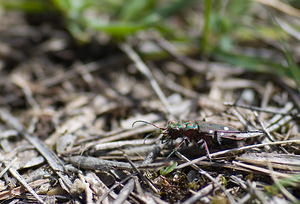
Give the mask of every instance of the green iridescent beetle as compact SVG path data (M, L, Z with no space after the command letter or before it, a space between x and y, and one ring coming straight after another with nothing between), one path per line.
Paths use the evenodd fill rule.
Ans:
M252 133L259 135L264 132L258 131L250 131L242 132L233 127L219 124L203 122L198 123L197 121L193 122L194 121L169 121L166 128L159 127L152 123L142 120L138 120L133 123L133 125L138 122L142 122L153 126L162 130L163 137L162 138L162 142L167 142L178 139L178 138L182 138L182 140L171 154L179 148L184 142L187 143L193 142L200 143L204 144L204 146L209 157L210 157L208 145L222 145L223 141L234 140L242 140L250 137L242 134L247 134Z

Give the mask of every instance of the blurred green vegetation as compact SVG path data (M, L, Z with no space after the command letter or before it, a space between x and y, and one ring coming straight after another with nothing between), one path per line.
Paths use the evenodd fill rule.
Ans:
M249 0L231 0L227 1L217 0L112 0L102 0L102 1L90 0L0 0L0 5L6 9L17 9L29 13L62 13L56 18L62 18L68 31L81 43L89 42L91 36L98 32L105 33L113 40L119 41L123 41L130 35L134 35L140 31L145 31L149 29L154 29L167 38L172 42L190 43L199 40L198 56L205 56L206 59L222 61L248 69L252 71L274 73L294 79L300 88L300 71L296 61L293 58L289 43L292 39L275 21L273 17L273 13L268 11L269 8ZM262 43L265 47L267 43L260 42L277 43L282 45L282 49L274 48L277 52L281 51L282 57L286 59L286 63L277 62L272 59L258 56L250 56L237 50L244 46L252 46L259 49ZM198 34L196 38L189 34L194 32ZM300 30L296 25L293 25L296 30Z
M266 191L271 194L273 195L277 195L280 190L282 189L279 189L283 187L285 188L293 186L294 187L300 187L300 176L299 172L298 174L296 173L287 178L282 178L277 180L277 183L273 183L275 184L269 186L265 186Z

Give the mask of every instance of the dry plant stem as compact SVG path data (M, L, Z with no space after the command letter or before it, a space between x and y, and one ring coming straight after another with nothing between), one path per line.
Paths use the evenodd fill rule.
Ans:
M193 168L199 172L201 174L205 176L209 179L217 186L221 189L222 189L222 190L229 200L231 204L235 204L236 202L230 193L228 193L224 187L220 184L220 181L218 181L205 171L201 169L201 168L194 164L191 164L192 168ZM178 152L175 152L176 156L177 156L181 159L185 161L190 162L190 160L183 155Z
M45 158L50 166L63 181L65 185L66 185L68 189L64 189L67 191L71 188L72 184L72 183L68 176L63 173L64 169L63 162L58 158L56 154L49 149L37 138L30 136L26 131L23 125L19 122L17 118L14 117L10 114L5 111L0 109L0 116L1 120L5 122L9 126L17 131L21 135L30 143L34 146L37 151Z
M158 145L153 148L153 149L147 156L144 160L142 164L143 165L147 165L151 164L155 157L157 157L157 156L161 150L166 145L164 144L158 144ZM159 192L156 188L152 183L150 180L146 179L147 181L147 183L154 192L159 193ZM145 173L141 176L145 177L146 173Z
M254 115L260 126L269 140L272 142L274 142L275 141L273 137L271 136L269 132L265 127L261 120L260 120L256 111L252 112L254 113Z
M250 173L250 170L249 170L245 168L236 166L231 164L227 164L214 162L203 161L199 161L198 160L197 165L202 166L204 166L216 168L223 169L225 168L237 171L241 171L245 172Z
M108 137L110 136L119 134L125 131L123 128L119 128L119 129L114 130L104 133L102 131L98 133L99 132L94 132L90 133L91 135L90 137L82 139L78 139L78 141L74 144L77 145L82 145L82 144L94 141L98 139L100 139L104 137Z
M292 132L292 128L290 128L286 135L287 136L284 136L283 140L288 140L290 137ZM276 135L276 134L275 133L275 135ZM277 136L278 136L278 135L277 134Z
M97 177L98 183L100 187L100 191L98 195L97 196L98 199L96 203L98 203L98 201L103 195L107 195L100 201L99 202L99 203L102 202L102 204L109 204L109 200L113 200L117 198L117 194L115 192L111 191L109 191L109 188L103 183L101 179L99 179L95 174L95 177ZM125 204L129 204L129 202L125 202ZM109 196L111 197L108 197Z
M65 160L69 162L76 167L93 170L111 170L111 168L124 169L128 170L132 170L132 166L129 164L125 162L120 162L107 160L99 159L94 157L76 156L72 156L70 157L66 157ZM163 167L169 165L169 163L155 163L151 164L144 164L134 165L139 169L155 169Z
M134 192L131 192L131 196L137 200L135 200L130 203L139 203L148 204L163 203L161 202L155 202L153 196L152 198L150 194L150 197L148 194L147 196L143 194L138 194ZM135 181L135 188L138 185L140 184Z
M250 187L250 193L255 195L258 200L259 198L260 203L266 204L270 203L265 199L265 197L264 193L258 190L257 189L255 180L254 182L249 182L251 181L247 180L248 186L248 190Z
M92 203L92 194L89 183L87 182L85 178L82 174L78 174L78 176L83 184L85 188L86 200L85 202L88 203Z
M290 140L288 141L281 141L268 143L262 144L251 145L242 147L225 150L210 154L211 158L226 154L231 153L242 151L249 149L263 147L269 145L278 145L292 143L300 144L300 140ZM204 156L199 158L189 161L191 162L184 163L176 167L176 169L180 169L190 165L192 164L196 164L199 160L200 161L207 159L207 156Z
M139 181L138 177L133 177L136 189L136 191L138 195L143 197L144 199L145 197L145 193L144 193L140 182Z
M120 204L124 203L124 201L128 198L129 194L133 191L134 187L134 180L132 179L130 179L127 184L123 187L119 194L117 198L113 203L114 204Z
M28 184L25 180L17 171L17 170L12 167L11 168L10 166L9 171L12 175L14 177L30 192L40 203L45 203L40 197Z
M299 155L285 154L278 154L262 152L263 153L248 153L242 154L242 155L235 158L236 161L240 161L245 163L252 164L258 166L265 167L268 161L271 162L272 166L273 167L279 170L290 172L295 172L300 171L300 157Z
M265 126L268 127L269 127L276 123L284 117L284 115L278 114L274 115L271 119L270 118L267 125ZM293 113L295 111L297 110L293 110L293 106L294 107L292 103L291 102L287 102L283 108L282 108L280 112L283 113ZM291 117L290 115L286 115L285 117Z
M2 177L9 169L9 167L10 169L13 165L15 161L16 163L17 159L16 157L15 159L13 159L10 163L5 165L6 167L2 170L0 174L0 178L2 178ZM2 158L2 155L1 156Z
M103 69L107 67L114 67L114 65L120 64L125 60L123 56L116 56L103 60L101 60L82 65L77 63L68 69L67 68L68 71L63 74L59 75L55 75L55 77L45 79L45 80L39 82L39 84L41 84L47 88L48 88L66 81L76 77L78 75L79 75L84 65L84 69L87 74L87 72L89 73L97 71Z
M124 155L125 157L128 161L132 167L137 173L137 174L140 178L142 180L147 184L148 184L148 185L155 193L159 193L158 191L152 183L140 172L134 164L128 157L126 154ZM148 165L151 163L145 163L145 160L142 165Z
M270 133L265 127L261 120L260 120L256 111L254 111L254 114L256 119L259 123L259 124L267 137L268 137L269 140L273 142L276 141ZM280 149L287 154L289 154L289 153L284 147L280 146L279 147Z
M286 116L282 118L278 121L278 122L270 126L267 126L267 130L270 132L274 131L278 129L282 126L286 124L288 122L292 120L292 117L290 116Z
M255 111L263 112L267 113L283 115L287 115L295 117L300 117L300 114L296 114L283 112L276 111L266 108L262 108L253 106L238 104L227 102L226 102L222 104L226 105L224 106L237 107L247 109Z
M269 175L270 175L270 170L260 167L259 167L252 165L241 163L242 162L233 161L233 164L246 168L259 172ZM278 172L273 172L274 174L275 175L282 178L286 178L291 176L291 175Z
M119 136L113 139L116 140L124 139L126 136L129 137L135 135L153 131L154 130L158 129L152 126L140 126L138 127L128 129L114 130L103 134L98 136L96 136L92 137L94 138L81 140L78 144L82 144L84 142L88 142L91 140L95 140L100 139L109 138L113 136ZM155 124L158 126L164 126L165 124L165 122L159 122ZM97 143L99 143L98 140ZM107 142L106 140L105 142Z
M273 77L274 82L280 86L284 89L285 89L288 94L289 97L294 104L298 111L299 114L300 110L300 97L299 90L295 90L293 89L288 85L279 77L275 77L277 76Z
M249 191L247 185L247 183L241 179L236 176L232 175L231 177L230 175L230 179L234 181L234 183L238 184L243 190L247 192ZM238 204L243 204L248 202L251 198L251 194L249 193L246 194L246 195L241 198L238 202Z
M154 192L158 194L159 192L155 187L150 181L151 180L149 180L143 175L142 174L137 168L134 164L127 156L128 155L124 155L132 167L137 173L137 174L141 180L143 180L147 185L148 183L148 185Z
M145 145L134 147L127 147L122 149L123 153L124 152L132 158L132 160L143 160L143 157L148 155L149 153L153 151L153 148L156 148L157 145L155 144L151 145ZM118 158L118 157L123 155L121 151L122 150L114 150L110 151L105 155L104 156L105 152L103 151L98 152L96 151L90 151L93 153L97 154L97 153L101 154L101 158L110 158L114 159L114 157Z
M120 132L116 134L115 133L111 134L109 133L101 137L104 137L96 141L87 143L85 145L81 145L73 148L69 150L62 153L63 155L75 152L83 152L88 150L93 147L98 145L99 144L104 144L108 142L120 140L139 134L156 130L156 128L151 126L147 126L143 127L139 127L135 129L131 129L127 131ZM166 123L158 123L159 126L162 126Z
M114 189L126 182L133 177L131 176L128 177L124 179L118 183L115 184L102 195L96 203L99 204L111 193Z
M158 204L169 204L169 202L166 202L155 196L152 197L154 201ZM150 204L153 204L153 202L151 203L150 201Z
M155 130L157 129L154 127L148 126L144 126L146 127L142 127L135 129L131 130L118 134L114 135L104 138L98 140L97 142L98 144L114 141L121 140L137 134L139 134ZM157 123L157 125L161 125L166 123Z
M186 88L180 85L165 77L161 71L157 69L156 68L153 72L157 80L163 85L169 89L177 93L179 93L183 95L184 96L191 98L195 98L199 97L199 94L196 92L192 90Z
M35 182L37 180L41 180L45 178L50 178L51 174L48 170L43 168L39 168L39 169L34 170L25 175L23 175L23 176L28 183Z
M21 88L25 96L25 98L30 105L35 109L39 109L39 106L35 99L33 97L32 92L28 83L21 75L17 74L13 74L12 76L12 80L15 84Z
M161 101L162 103L165 107L170 117L173 117L174 113L173 115L171 108L167 99L157 83L149 69L142 60L132 48L129 44L125 43L121 44L120 43L120 47L128 56L135 64L138 70L145 75L148 80L149 80L152 87Z
M136 172L140 179L144 181L146 183L148 183L146 179L144 178L142 174L137 168L135 165L125 153L124 152L124 156L132 167L135 172Z
M249 125L248 122L237 109L234 108L232 111L233 115L237 117L237 118L244 127L247 127L247 130Z
M129 140L121 141L111 142L107 143L99 144L94 147L95 151L104 150L113 149L117 149L121 148L125 146L131 146L148 145L153 144L158 141L156 140L158 139L146 139L148 140L142 139L138 139L134 140Z
M150 164L157 156L160 152L166 145L166 143L162 144L156 144L158 145L153 148L153 149L147 156L144 160L142 164L145 165Z
M293 7L285 3L281 2L278 0L253 0L258 2L274 8L289 15L299 18L300 18L300 10Z
M0 199L1 201L11 199L12 193L12 191L14 196L18 196L22 194L26 190L23 186L19 186L9 190L3 191L0 192ZM33 182L29 183L29 184L33 189L37 187L43 185L41 184L49 183L50 180L48 179L41 179L37 180Z
M202 197L206 195L214 189L214 188L213 184L210 184L208 185L197 192L191 197L182 203L183 204L191 204L195 203L195 202L200 200ZM221 181L217 180L218 178L217 177L216 181L219 182Z
M272 99L273 88L273 84L270 82L269 81L266 85L266 88L263 95L262 96L262 100L260 104L262 104L259 106L263 107L265 107L269 104L271 97Z
M299 41L300 41L300 35L299 31L298 31L291 26L285 21L279 18L275 17L275 20L283 30L295 38Z
M241 204L248 203L248 202L251 198L251 194L249 193L246 194L246 195L241 198L238 202L238 204Z
M133 177L135 183L135 187L136 193L134 192L131 193L132 195L138 199L139 199L140 202L147 204L147 203L152 204L154 204L155 203L154 199L155 196L149 193L143 191L141 184L138 179L137 177ZM155 202L158 203L162 203L166 204L161 200L159 202Z
M244 181L240 178L234 175L231 175L230 178L232 180L240 186L243 190L247 190L247 186L245 181Z
M270 175L273 180L275 184L286 198L288 198L291 202L296 203L297 199L297 198L292 195L285 187L280 184L280 181L279 183L277 177L274 173L274 171L271 163L268 160L267 164L270 172Z

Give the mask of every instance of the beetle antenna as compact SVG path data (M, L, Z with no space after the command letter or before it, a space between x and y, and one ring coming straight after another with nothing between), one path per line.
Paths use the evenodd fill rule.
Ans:
M156 125L152 123L146 121L140 120L135 121L132 125L132 127L136 124L134 123L140 122L150 125L151 125L157 128L162 130L166 130L166 128L163 128Z

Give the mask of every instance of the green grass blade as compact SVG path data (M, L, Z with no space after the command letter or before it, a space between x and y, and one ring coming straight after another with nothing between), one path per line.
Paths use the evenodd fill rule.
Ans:
M40 13L53 9L49 3L50 2L38 0L25 0L27 1L21 0L0 0L0 5L7 9L9 9L20 10L27 13Z
M88 20L87 23L88 27L89 27L98 31L100 31L108 33L113 36L122 37L128 35L146 28L148 24L144 23L138 23L124 22L104 23L99 22L101 21L92 20Z
M120 18L122 21L126 21L139 20L145 16L154 5L156 1L154 0L128 0L122 9L121 13Z
M283 48L282 50L285 56L286 60L288 64L290 74L292 77L296 82L298 86L298 90L300 90L300 70L298 66L296 64L291 54L286 47L284 43L281 43Z
M221 61L223 61L229 63L233 65L240 66L250 71L262 72L269 73L275 73L280 76L286 76L291 78L293 77L290 72L288 68L288 67L282 65L263 58L253 57L242 55L235 54L225 51L218 49L213 50L214 55L212 56Z
M206 52L207 48L208 41L208 37L210 29L210 23L211 7L211 0L205 0L205 18L204 31L202 41L202 51L205 52Z
M162 19L166 18L175 14L192 3L192 2L196 0L175 0L170 3L165 4L167 5L161 6L151 12L143 21L149 22L148 21L154 22L153 21L148 19Z
M170 173L177 167L178 163L176 162L174 162L174 163L164 169L162 169L160 170L160 174L164 176L165 175L166 175Z
M283 178L278 180L278 183L284 187L292 186L296 186L300 187L300 174L298 173L299 174L295 174L287 178ZM274 184L273 185L267 186L266 185L266 189L269 193L273 194L277 194L279 190L279 189L278 185Z

